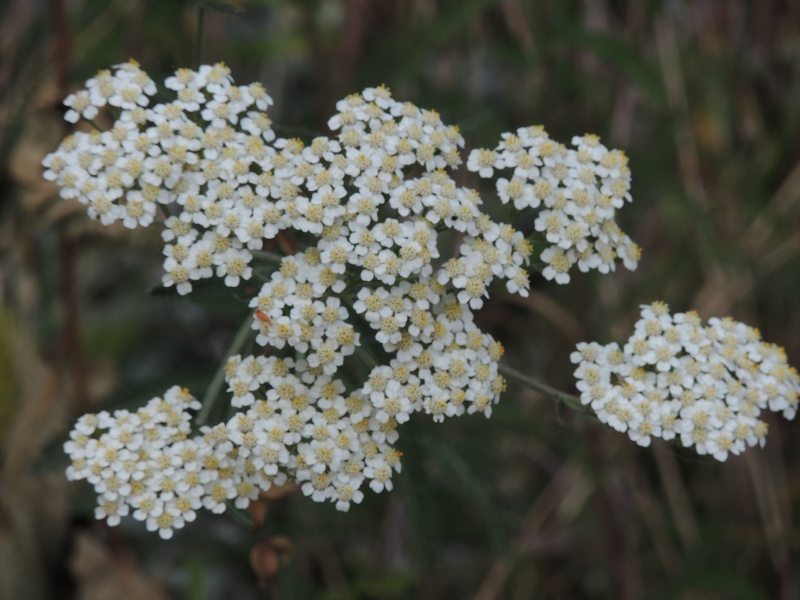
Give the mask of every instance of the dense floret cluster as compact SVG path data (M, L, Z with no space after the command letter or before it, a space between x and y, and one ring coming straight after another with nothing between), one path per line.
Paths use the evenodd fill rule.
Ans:
M166 392L163 398L156 397L134 413L124 410L85 415L78 420L64 448L72 461L66 475L70 480L85 479L93 484L98 496L98 505L95 511L96 519L106 519L109 525L118 525L121 517L131 514L135 519L146 522L148 530L158 530L163 538L171 537L172 531L195 519L197 510L203 506L215 512L221 512L226 509L225 501L237 498L236 505L243 506L258 494L254 482L258 474L246 462L246 457L234 454L225 427L204 428L199 436L191 437L191 409L199 409L199 403L185 390L175 386Z
M313 500L334 502L341 511L362 500L364 484L377 492L392 488L392 474L401 469L397 427L418 411L436 419L474 413L490 414L506 384L497 369L504 348L475 325L473 314L496 287L527 295L530 242L509 224L496 222L483 210L479 192L456 184L447 171L460 165L464 141L456 127L443 124L437 112L396 101L385 87L370 88L339 101L328 125L335 135L309 141L277 137L266 111L272 101L260 84L236 86L224 64L177 71L161 92L134 61L100 73L67 99L67 121L89 120L97 130L72 134L45 161L45 177L58 183L62 197L82 201L91 217L132 228L163 224L165 285L187 295L197 281L217 277L231 288L262 274L262 288L251 300L253 334L264 353L229 357L225 371L231 409L226 423L193 429L191 413L199 404L184 390L173 388L138 411L86 415L78 422L65 449L72 459L69 478L90 480L98 495L97 515L114 525L129 512L165 537L193 518L198 507L221 513L229 502L242 508L269 486L294 480ZM577 151L567 151L535 127L508 134L491 160L481 158L480 175L492 175L492 168L515 167L514 180L498 180L498 195L519 208L545 206L536 226L547 234L545 276L567 283L565 260L608 273L618 254L629 268L635 267L639 249L615 227L614 212L628 196L629 173L622 153L607 150L592 136L582 137ZM298 251L281 256L264 251L284 232L300 242ZM155 94L170 94L171 100L153 104Z
M288 227L288 218L265 199L272 192L279 194L272 172L277 151L270 143L276 138L265 110L273 102L261 85L235 86L225 65L203 66L197 72L182 68L164 83L176 99L149 106L158 89L149 77L134 61L117 67L114 72L103 71L87 82L88 89L67 97L67 120L98 117L98 108L107 108L116 118L109 130L79 131L64 140L58 150L44 160L46 178L57 181L63 198L75 198L87 206L89 215L107 225L120 221L129 229L152 224L161 211L166 217L164 260L164 285L175 285L181 295L191 292L192 281L215 276L224 277L227 285L234 286L251 277L252 250L261 248L264 237L274 237L280 227Z
M705 327L695 312L670 314L666 303L656 302L642 307L641 319L636 323L634 333L621 349L615 342L605 346L593 342L580 344L570 359L578 366L575 372L583 404L589 405L601 421L622 432L642 446L650 445L651 436L668 440L679 438L684 446L693 448L701 455L709 454L722 461L730 454L742 453L749 446L764 445L768 424L759 418L766 411L778 412L788 419L794 419L800 399L800 377L795 369L789 366L783 348L762 342L759 331L730 318L711 318Z
M492 177L495 170L515 169L510 179L499 177L496 182L497 194L503 203L511 203L518 210L543 208L535 218L535 230L543 233L549 244L540 255L545 265L543 276L565 285L570 279L569 271L576 264L582 273L595 269L605 274L615 270L616 261L620 258L627 269L635 270L642 251L619 227L615 219L616 210L630 200L630 172L624 152L617 150L608 150L594 134L572 138L573 150L551 139L540 125L518 129L516 133L505 133L496 149L474 149L468 159L467 168L483 177Z

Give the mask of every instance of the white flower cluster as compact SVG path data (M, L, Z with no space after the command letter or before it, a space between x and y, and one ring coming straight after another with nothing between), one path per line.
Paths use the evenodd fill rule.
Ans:
M460 310L461 306L452 295L429 313L435 324L428 335L417 334L410 344L383 342L384 352L397 351L385 366L374 366L361 386L348 393L346 383L334 375L347 376L347 369L340 369L344 357L350 355L359 342L346 318L349 312L334 299L288 302L284 308L298 317L288 321L272 318L258 308L261 343L272 343L271 332L286 325L286 333L278 337L280 343L308 346L303 360L232 356L227 365L226 376L234 407L245 407L253 429L246 447L262 477L258 485L265 490L272 478L296 480L304 493L317 501L334 501L339 510L347 510L351 502L360 502L364 494L359 490L366 481L374 492L392 489L392 473L401 469L400 454L393 446L399 436L396 428L416 412L426 412L439 422L446 417L479 412L488 416L505 383L497 373L497 363L502 353L502 346L478 330ZM235 433L241 412L229 421L226 428ZM303 266L313 249L296 259L296 264ZM242 438L229 438L242 452ZM270 290L285 282L277 276ZM261 292L259 304L270 297ZM395 290L396 298L402 298L400 290ZM377 314L384 310L372 305ZM270 310L280 312L274 305Z
M45 178L58 182L62 198L75 198L87 206L89 215L107 225L120 221L129 229L152 224L160 206L167 219L165 237L164 285L176 285L180 294L191 292L192 281L217 275L232 287L252 275L250 250L262 248L263 238L274 237L278 227L287 227L290 221L266 199L275 181L272 173L276 151L270 143L276 138L265 110L273 102L259 83L239 87L232 84L229 69L222 64L201 67L197 72L182 68L164 82L175 95L175 100L150 107L150 98L158 90L148 75L133 61L102 72L87 82L87 89L68 96L66 120L94 119L102 106L117 116L109 131L77 132L65 139L57 151L44 158Z
M201 506L218 513L224 511L226 501L236 499L237 506L244 506L257 495L258 473L244 454L235 452L226 427L203 428L200 436L190 437L191 430L189 409L199 409L199 403L185 390L175 386L166 392L163 398L154 398L134 413L124 410L85 415L79 419L65 444L65 450L72 462L66 473L70 480L86 479L93 485L98 496L96 519L106 519L109 525L118 525L121 517L132 513L135 519L145 521L149 531L158 530L162 538L172 537L172 531L195 519L197 511Z
M200 506L220 513L230 501L243 508L262 489L291 480L316 501L333 501L341 511L362 500L364 483L377 492L392 488L392 473L401 470L397 426L419 411L436 419L476 412L489 416L506 384L497 369L504 348L475 325L472 311L480 308L493 283L502 281L510 292L526 295L529 285L526 266L532 248L522 234L482 213L479 193L457 185L444 169L458 166L463 140L456 127L443 125L437 113L393 100L386 87L370 88L341 100L329 125L337 138L317 137L308 146L296 139L276 139L264 110L271 101L260 85L234 86L223 64L179 71L165 82L178 99L148 108L154 85L134 62L90 80L88 90L69 97L70 118L94 119L104 104L121 109L110 131L74 134L45 159L46 177L60 184L63 196L85 202L91 215L108 224L120 220L129 227L150 225L159 207L166 214L164 283L189 294L194 280L217 276L231 287L252 276L251 264L265 241L290 228L308 247L304 252L284 257L252 302L258 344L269 347L271 356L232 356L225 371L233 409L240 410L225 423L191 436L189 410L197 403L177 387L136 413L87 415L79 421L65 449L73 460L69 477L89 479L100 496L97 515L115 525L129 511L165 536L192 519ZM458 253L448 260L440 256L440 233L454 231Z
M543 232L550 245L541 252L541 260L547 265L543 271L544 277L563 285L570 281L569 271L575 264L583 272L595 269L604 274L614 270L618 257L629 270L636 269L641 249L622 232L615 220L615 211L630 200L630 172L624 152L617 150L608 150L594 134L572 138L573 150L551 139L540 125L502 134L502 140L495 149L476 149L470 153L466 167L484 177L493 177L495 169L514 169L511 179L498 178L496 184L498 196L503 203L512 203L517 210L543 207L535 219L535 230Z
M666 303L656 302L643 307L633 335L621 349L615 342L605 346L595 343L581 343L571 357L572 362L578 364L575 375L583 404L590 405L601 421L628 435L641 446L648 446L652 436L668 440L679 437L685 447L693 446L700 455L709 454L723 462L729 453L739 454L749 446L764 444L768 424L759 418L764 411L780 412L788 419L794 419L800 399L800 377L795 369L789 366L783 348L762 342L758 330L729 318L711 318L705 327L695 312L670 314Z

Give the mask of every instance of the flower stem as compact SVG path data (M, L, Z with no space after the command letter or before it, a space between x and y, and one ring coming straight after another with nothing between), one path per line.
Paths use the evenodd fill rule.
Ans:
M498 366L498 371L509 379L519 382L559 402L563 403L573 410L580 412L585 412L586 410L579 397L566 393L551 387L514 369L506 364L500 363Z
M225 382L225 368L229 357L239 352L246 342L252 330L252 318L249 313L247 317L236 334L225 356L208 387L202 402L202 407L196 418L197 426L206 424L212 409L220 395Z
M260 250L253 250L251 252L254 258L258 259L264 262L280 266L284 257L284 256L272 252Z
M96 131L100 132L104 132L105 130L93 119L87 119L83 119L90 124Z
M162 222L166 228L166 220L173 216L176 216L174 212L169 204L163 204L159 203L158 206L164 214L165 218Z
M360 345L355 347L355 355L359 358L372 369L375 369L378 365L377 361L374 358L370 352Z

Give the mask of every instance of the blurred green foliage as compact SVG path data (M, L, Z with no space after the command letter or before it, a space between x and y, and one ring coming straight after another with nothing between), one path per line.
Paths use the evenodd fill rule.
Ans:
M4 488L0 503L0 582L11 567L3 543L21 539L36 549L26 568L43 574L36 587L14 578L13 598L93 598L91 575L77 565L76 533L89 531L117 558L103 574L144 572L162 583L153 588L117 587L119 598L162 597L306 599L505 598L800 598L800 451L789 423L773 422L767 448L720 464L666 446L644 449L527 390L511 385L489 421L474 417L437 425L420 418L406 425L404 469L392 494L372 495L346 515L293 494L270 502L266 525L254 533L231 518L206 516L165 544L131 522L112 532L93 523L87 486L71 486L61 493L63 532L33 538L17 522L39 515L11 510L25 499L9 493L19 460L33 469L47 447L57 449L72 419L84 410L136 405L178 382L202 397L247 307L210 287L181 299L152 291L161 278L158 233L103 231L41 181L39 161L67 131L57 106L61 98L98 70L134 57L156 78L194 62L199 9L204 11L203 61L226 61L238 83L261 80L276 101L271 115L280 133L307 137L323 131L335 100L366 85L389 84L396 96L441 111L445 122L459 124L470 145L493 145L501 132L540 122L557 140L592 131L631 157L634 203L620 212L621 225L645 250L638 272L601 277L579 275L564 289L536 279L530 300L498 297L479 314L482 326L506 344L508 363L568 391L571 387L569 351L576 341L624 339L642 303L662 298L678 311L696 308L703 317L729 315L760 328L765 339L785 346L792 364L800 362L800 4L789 0L739 1L577 0L240 0L236 1L10 0L0 6L0 191L2 329L0 336ZM247 556L254 543L284 535L294 543L276 580L260 590ZM25 335L55 379L62 412L42 410L44 379L17 384L31 355L13 350ZM15 458L16 441L32 423L49 423L26 459Z

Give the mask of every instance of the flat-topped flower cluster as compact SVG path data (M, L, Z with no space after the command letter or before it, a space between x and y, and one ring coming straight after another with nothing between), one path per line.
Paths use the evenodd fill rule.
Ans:
M370 88L341 100L329 124L336 137L319 136L308 142L277 137L265 111L272 101L261 85L235 86L224 64L179 70L164 82L172 100L152 104L158 90L150 77L133 62L102 72L66 100L68 121L90 120L98 130L73 133L45 161L45 177L58 183L62 196L85 203L91 217L132 228L163 224L165 285L187 295L198 280L216 277L232 288L256 276L256 262L267 271L260 291L251 301L254 334L265 353L230 357L225 368L232 415L226 422L192 433L191 412L198 404L185 390L173 388L135 413L86 415L77 425L65 449L73 460L68 476L91 481L98 495L97 515L113 524L129 512L166 538L203 507L221 513L229 501L242 508L269 486L294 480L313 500L334 502L341 511L362 500L365 483L376 492L392 488L391 475L401 468L397 426L421 411L437 420L472 413L490 414L506 384L497 369L504 348L475 325L473 313L498 283L511 293L528 294L530 244L523 234L483 213L480 193L457 184L447 172L460 164L464 141L457 127L444 125L436 112L394 100L386 87ZM491 175L492 168L516 168L512 181L498 180L498 195L521 209L545 206L535 225L547 235L545 276L566 284L570 265L609 272L618 255L630 269L635 267L639 249L614 224L614 212L629 195L629 175L623 154L605 149L593 136L581 137L575 152L551 141L540 127L505 135L495 157L481 159L481 176ZM306 249L271 262L263 247L286 231ZM98 128L109 116L113 121L107 131ZM454 247L454 256L442 255L446 244Z
M614 270L618 258L630 270L636 269L642 251L619 227L615 219L616 210L630 200L630 172L624 152L617 150L608 150L594 134L572 138L573 150L549 138L541 125L520 129L515 133L504 133L496 149L476 149L471 152L467 164L468 170L477 171L481 177L492 177L495 170L514 170L510 180L501 176L496 182L497 193L503 203L512 203L517 210L543 207L535 219L535 230L544 233L549 246L540 255L546 266L542 275L562 285L570 281L569 271L576 264L581 272L597 270L604 274Z
M85 415L78 420L64 448L72 461L66 476L72 480L86 479L93 484L98 495L98 505L95 511L96 519L106 519L109 525L117 525L123 516L131 514L135 519L146 522L148 530L158 530L163 538L171 537L173 530L196 518L196 510L203 506L215 512L224 510L226 501L235 497L254 498L258 491L243 477L248 471L235 454L223 428L205 428L200 436L191 437L191 409L199 409L199 403L185 390L175 386L133 413L126 410Z
M711 318L705 326L696 312L670 314L667 304L656 302L643 308L633 334L622 348L617 344L580 343L570 359L578 365L575 373L583 404L589 405L601 421L622 432L642 446L650 445L651 436L668 440L679 438L684 446L691 447L701 455L709 454L723 462L729 454L739 454L749 446L764 445L768 425L760 417L767 411L777 412L789 419L794 419L800 399L800 376L788 363L783 348L762 341L758 330L729 318Z

